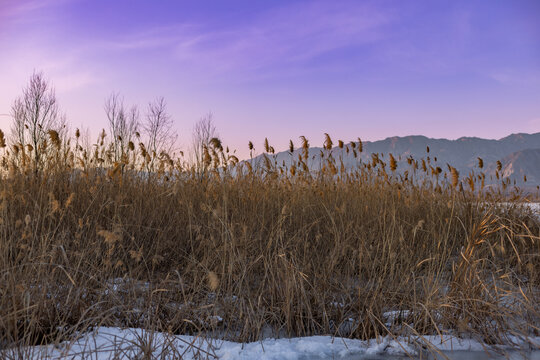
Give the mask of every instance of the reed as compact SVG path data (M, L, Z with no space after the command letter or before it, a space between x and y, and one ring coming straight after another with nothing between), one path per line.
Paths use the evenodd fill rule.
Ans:
M464 188L455 167L446 172L419 159L407 158L405 173L397 173L398 159L389 154L389 174L382 154L374 154L370 162L360 160L354 169L345 169L340 156L348 151L362 153L362 140L334 147L327 133L322 168L309 167L309 140L303 136L298 151L290 141L291 164L286 166L271 162L266 167L240 161L215 137L204 148L204 173L199 172L181 157L149 153L144 143L130 143L116 162L104 131L94 148L82 148L78 129L71 144L49 131L51 146L42 149L43 171L35 174L33 160L19 143L4 146L0 192L0 346L24 348L32 344L58 343L98 325L141 327L178 334L212 334L239 341L254 341L269 333L275 336L296 336L326 334L365 339L388 335L455 333L472 335L494 344L510 333L526 337L539 332L540 246L540 224L532 212L519 204L527 199L516 195L508 207L499 204L507 199L502 190L473 186L485 178L470 175ZM406 315L389 319L385 312L407 310ZM264 139L265 152L275 153L268 140ZM155 172L143 171L151 160L155 165Z

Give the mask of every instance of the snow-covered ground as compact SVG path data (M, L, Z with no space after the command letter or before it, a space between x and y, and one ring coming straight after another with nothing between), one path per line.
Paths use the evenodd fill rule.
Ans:
M90 333L83 334L75 340L54 345L31 347L0 351L0 358L49 359L141 359L146 358L161 359L277 359L299 360L306 359L345 359L349 360L395 358L418 358L422 353L425 360L426 348L436 352L440 351L451 358L483 359L485 355L486 345L474 340L464 340L449 336L431 336L411 338L393 338L387 337L376 340L366 341L321 336L287 339L268 339L258 342L244 344L218 340L206 339L190 336L178 336L146 331L139 329L126 329L101 327ZM513 345L499 346L491 350L500 352L506 351L513 358L540 359L540 337L525 339L512 338ZM492 351L490 359L497 359Z
M529 202L527 203L522 203L521 205L528 208L534 212L532 213L540 214L540 203L536 202ZM505 203L507 206L512 204L510 203Z
M526 207L527 206L537 214L537 216L540 216L540 203L527 203Z

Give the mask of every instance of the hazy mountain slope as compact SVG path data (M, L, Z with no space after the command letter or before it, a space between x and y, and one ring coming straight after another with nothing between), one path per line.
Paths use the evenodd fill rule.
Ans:
M355 158L349 145L349 151L335 147L331 150L333 157L342 160L346 167L351 168L357 165L360 157L363 161L370 161L372 153L384 154L384 159L388 159L388 153L392 153L397 159L401 158L399 169L404 169L406 163L405 159L410 156L416 159L425 158L429 156L434 166L439 166L445 170L447 163L457 168L464 177L472 170L476 172L480 171L477 166L479 157L483 159L488 174L494 175L495 163L499 159L503 164L503 175L514 177L519 184L523 181L523 174L527 175L528 185L540 184L540 132L533 134L513 134L498 140L485 139L474 137L463 137L455 140L441 139L435 139L422 136L391 137L383 140L363 143L364 150L359 158ZM302 153L300 148L291 153L287 151L268 156L271 160L279 165L288 165ZM311 147L309 152L310 166L316 168L320 160L321 147ZM262 164L264 155L259 155L251 162ZM430 152L426 153L429 145Z
M498 140L491 140L472 137L463 137L456 140L438 139L433 139L421 136L394 137L383 140L365 144L365 150L370 153L386 153L391 152L394 156L399 155L411 155L416 158L428 156L437 157L439 162L452 164L455 167L462 170L468 169L477 164L477 157L481 157L487 165L501 159L515 152L533 148L540 148L540 133L535 134L514 134ZM428 155L425 148L430 146L430 152Z
M536 149L529 149L518 151L504 157L501 161L503 165L502 170L502 175L505 177L510 177L521 183L526 175L527 179L527 183L534 184L540 184L540 148ZM496 164L490 164L486 170L486 173L490 175L494 175L496 170Z

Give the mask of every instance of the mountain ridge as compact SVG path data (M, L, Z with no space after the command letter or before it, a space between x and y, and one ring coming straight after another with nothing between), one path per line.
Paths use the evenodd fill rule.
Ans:
M404 168L403 164L409 156L417 159L430 157L431 163L441 167L449 164L456 168L463 176L471 171L480 172L478 165L478 158L482 158L485 164L483 169L487 176L495 177L496 162L501 161L503 167L502 175L516 180L516 184L524 185L524 175L527 175L528 185L540 185L540 132L530 134L526 133L516 133L497 139L487 139L476 137L463 137L453 140L442 138L430 138L423 135L394 136L375 141L363 141L363 151L359 157L362 161L370 161L372 153L377 153L384 157L390 152L398 161L399 167ZM331 152L334 158L340 157L347 168L352 168L358 163L358 159L354 158L352 148L348 142L342 150L337 146L332 148ZM283 151L269 156L278 164L287 166L301 153L302 149L296 149L292 154L288 151ZM317 165L317 157L324 148L320 147L309 147L310 166ZM262 161L264 153L252 158L251 162L256 163ZM429 146L429 154L427 150Z

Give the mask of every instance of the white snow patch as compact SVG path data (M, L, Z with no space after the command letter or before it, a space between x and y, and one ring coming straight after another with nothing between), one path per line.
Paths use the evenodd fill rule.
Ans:
M266 339L262 341L244 344L226 341L189 336L167 334L136 329L125 329L106 327L100 327L94 331L83 335L75 340L55 345L28 347L22 349L6 350L0 351L0 358L8 358L23 353L25 359L81 359L90 357L98 360L124 358L142 358L144 348L152 349L152 355L156 358L171 359L175 358L190 359L259 359L263 360L284 359L292 360L311 359L361 359L362 357L403 355L418 356L419 345L425 349L436 349L440 351L474 351L483 352L487 346L475 340L469 339L460 339L450 336L431 336L419 337L407 344L407 339L386 337L375 340L365 341L325 336L317 336L287 339ZM527 350L540 348L540 337L527 339L512 338L513 345L496 347L500 349L523 349Z
M73 341L54 345L30 347L23 349L26 359L81 359L89 357L100 360L118 358L139 358L143 354L142 343L151 344L153 354L157 359L163 355L167 358L198 359L197 354L203 358L228 360L237 359L259 359L263 360L282 359L295 360L315 358L320 359L337 359L355 356L385 354L390 355L408 353L412 355L416 354L413 348L389 338L383 338L379 341L365 341L327 336L319 336L285 339L266 339L262 341L245 344L219 340L198 338L193 336L178 336L146 331L139 329L126 329L102 327ZM13 350L12 354L9 349L0 352L0 357L7 357L11 355L20 354L21 349Z

